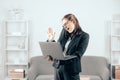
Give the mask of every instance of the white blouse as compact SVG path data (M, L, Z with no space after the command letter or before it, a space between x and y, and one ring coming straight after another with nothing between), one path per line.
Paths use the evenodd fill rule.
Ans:
M64 53L63 51L64 56L66 56L67 48L68 50L68 45L70 44L71 40L70 36L65 45Z

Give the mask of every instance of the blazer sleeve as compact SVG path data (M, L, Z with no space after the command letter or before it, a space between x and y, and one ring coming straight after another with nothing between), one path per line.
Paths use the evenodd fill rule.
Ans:
M82 37L80 41L79 42L76 47L77 47L77 48L74 54L80 59L82 57L86 50L89 42L89 34L85 33Z

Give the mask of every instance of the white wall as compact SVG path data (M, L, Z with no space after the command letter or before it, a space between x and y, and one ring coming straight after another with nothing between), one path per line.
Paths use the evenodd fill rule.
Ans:
M49 27L53 27L55 32L56 32L56 36L55 39L57 40L58 37L61 29L62 29L61 22L62 17L66 14L68 13L72 13L75 14L78 19L83 30L89 33L90 35L90 40L88 48L85 54L88 55L104 56L108 56L107 49L108 46L106 46L107 44L107 31L108 26L106 26L107 21L112 20L112 16L116 14L120 14L120 0L0 0L0 19L1 23L6 17L6 14L9 9L18 8L24 9L25 15L26 17L30 19L30 56L34 56L41 55L40 47L39 46L38 42L41 41L46 41L47 37L47 28ZM2 28L2 25L1 26Z

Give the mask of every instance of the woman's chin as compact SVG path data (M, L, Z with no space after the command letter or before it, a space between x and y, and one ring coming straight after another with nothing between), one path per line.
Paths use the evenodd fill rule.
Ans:
M72 33L72 31L67 31L70 33Z

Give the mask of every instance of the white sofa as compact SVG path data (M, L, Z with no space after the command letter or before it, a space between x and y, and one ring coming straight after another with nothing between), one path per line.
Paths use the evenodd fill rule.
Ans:
M102 57L94 56L83 56L81 61L82 63L82 72L80 73L80 77L85 77L85 76L90 78L90 80L109 80L109 76L110 72L109 69L109 65L106 58ZM45 60L43 56L35 56L37 57L32 57L30 60L30 65L28 73L28 80L54 80L54 68L52 66L52 62L47 62L49 61Z

